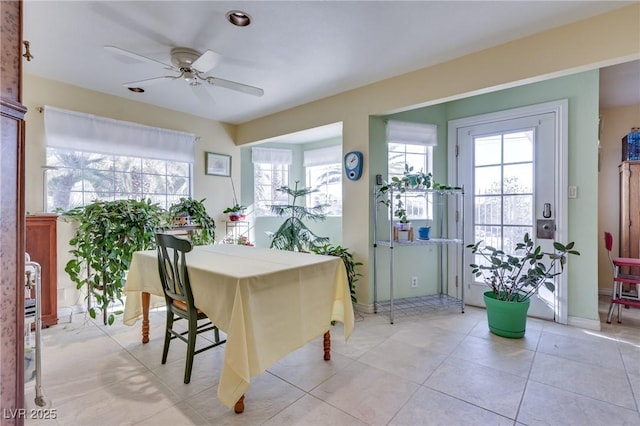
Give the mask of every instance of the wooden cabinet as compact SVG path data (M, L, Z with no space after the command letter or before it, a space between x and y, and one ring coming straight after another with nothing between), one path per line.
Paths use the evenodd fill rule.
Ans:
M57 325L57 247L56 231L57 215L35 215L26 217L26 252L29 253L31 260L40 264L41 268L41 292L42 322L43 326Z
M640 258L640 161L625 161L619 166L620 182L620 236L619 257ZM628 273L636 275L640 275L640 268L633 268L625 270L623 267L622 273Z

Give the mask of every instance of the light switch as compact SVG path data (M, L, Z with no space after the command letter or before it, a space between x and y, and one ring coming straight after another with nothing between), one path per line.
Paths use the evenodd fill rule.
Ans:
M568 189L568 198L573 199L577 198L577 186L569 186Z

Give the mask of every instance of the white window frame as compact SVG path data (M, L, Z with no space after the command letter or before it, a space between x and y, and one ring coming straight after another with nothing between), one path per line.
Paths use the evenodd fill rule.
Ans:
M341 145L334 145L328 147L305 150L303 154L303 165L305 169L306 182L306 186L319 191L307 195L305 202L308 207L312 207L318 204L329 204L325 211L327 216L333 217L334 216L338 217L342 215L342 165L341 161L342 151ZM333 172L338 178L338 182L330 182L326 181L320 185L316 185L311 175ZM337 189L337 191L330 191L331 188Z
M44 204L44 211L49 212L68 209L87 205L97 200L102 201L112 201L120 199L133 199L140 200L149 198L155 203L166 209L183 197L191 197L193 184L193 168L191 164L186 162L181 162L184 172L169 172L170 165L174 165L179 162L154 159L144 157L120 156L82 151L76 151L52 147L47 147L47 165L45 169ZM66 178L75 177L73 184L68 188L63 188L63 192L69 192L68 205L58 205L54 204L55 194L50 193L55 189L55 181ZM132 181L136 176L141 182L137 187L138 191L125 190L121 187L118 191L116 183L119 179ZM186 180L186 190L169 192L170 184L172 179L174 184L179 184L181 180ZM70 155L74 155L81 160L79 165L66 164L59 158ZM115 167L119 159L134 162L133 169L126 170ZM94 188L92 184L92 174L94 182L110 182L111 184L101 189ZM93 167L87 161L89 157L100 158L100 167ZM164 167L164 172L154 166ZM164 187L164 191L157 191L160 187ZM148 163L155 163L153 167Z

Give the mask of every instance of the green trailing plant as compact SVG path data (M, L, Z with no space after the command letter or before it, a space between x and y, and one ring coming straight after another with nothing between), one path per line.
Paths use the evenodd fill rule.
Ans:
M394 211L394 215L398 218L399 222L405 224L409 222L407 217L407 213L405 208L404 210L401 200L398 203L398 208Z
M122 292L125 282L125 277L135 251L151 249L155 247L155 230L166 223L166 213L158 204L154 204L149 200L118 200L114 201L96 201L83 207L78 207L63 213L63 218L77 222L78 228L70 241L72 258L66 265L65 270L78 289L86 287L87 298L95 300L97 306L90 306L89 311L90 316L95 319L98 311L102 311L104 324L113 324L116 315L121 314L120 310L108 314L109 307L116 301L122 302Z
M203 203L206 199L196 200L190 197L185 198L180 198L179 202L171 205L168 212L171 217L184 216L190 217L190 222L202 228L198 232L193 233L191 240L194 245L202 245L213 244L215 241L215 230L216 226L213 218L209 216Z
M536 246L527 232L521 242L517 243L515 249L516 255L509 255L503 251L490 246L481 246L482 241L467 246L474 255L478 255L483 259L483 263L469 264L475 277L482 277L484 282L493 292L497 300L521 302L525 302L543 285L551 291L555 292L555 287L552 281L554 277L562 273L567 260L567 255L580 255L578 251L574 250L574 241L565 245L554 241L554 252L544 252L540 246Z
M432 182L432 174L421 171L415 172L413 166L405 165L403 176L396 176L392 177L391 182L386 182L378 188L376 196L382 204L389 206L391 201L387 198L382 198L392 189L396 200L396 207L393 214L398 218L401 223L408 223L407 213L402 202L402 199L407 190L416 189L427 189L431 188Z
M357 262L348 248L343 247L339 245L323 244L325 245L313 247L312 251L317 254L335 256L340 257L345 265L349 286L351 299L353 303L357 302L355 287L355 283L362 274L358 273L356 269L357 267L362 265L362 262Z
M303 220L314 221L320 221L325 220L326 216L323 210L328 206L325 204L319 204L312 207L308 207L297 205L298 200L303 200L307 195L318 191L317 189L307 188L298 189L299 181L296 181L293 189L287 186L282 186L276 190L288 194L292 204L281 204L269 206L272 212L279 217L285 217L284 221L275 233L271 234L272 241L270 247L283 250L293 251L308 252L313 248L322 245L330 240L326 237L320 237L314 234L307 226Z

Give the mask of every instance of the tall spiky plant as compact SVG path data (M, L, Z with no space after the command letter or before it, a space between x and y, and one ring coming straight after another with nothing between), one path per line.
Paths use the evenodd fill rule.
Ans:
M312 232L303 221L320 221L325 220L326 216L323 210L328 206L322 203L312 207L301 206L296 204L299 199L303 199L307 195L318 191L317 189L307 188L298 189L299 181L296 181L294 190L287 186L282 186L276 190L287 193L291 200L291 204L269 205L271 211L278 216L286 218L276 232L272 234L272 241L270 247L283 250L305 252L309 252L312 248L321 246L329 241L329 237L319 237Z

